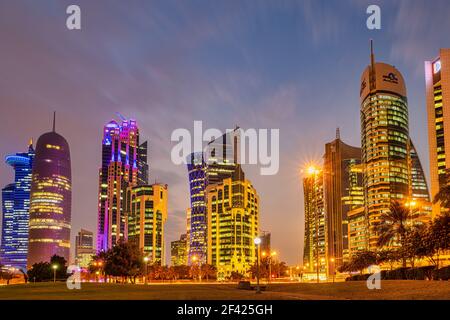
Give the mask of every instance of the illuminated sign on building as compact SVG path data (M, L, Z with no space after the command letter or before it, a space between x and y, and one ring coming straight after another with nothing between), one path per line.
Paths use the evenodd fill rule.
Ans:
M433 64L433 70L434 74L437 74L441 69L441 61L439 60L437 61Z

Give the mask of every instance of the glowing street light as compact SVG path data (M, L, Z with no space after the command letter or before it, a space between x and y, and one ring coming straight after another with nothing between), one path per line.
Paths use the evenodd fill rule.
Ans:
M260 282L259 284L260 279L259 260L259 253L260 255L259 249L260 251L261 238L257 237L254 239L254 243L256 246L256 253L257 271L256 269L257 277L257 282L256 293L259 294L261 293L260 286Z
M144 257L145 267L146 272L144 278L144 284L147 284L148 268L148 263L149 259L146 255L146 257Z
M52 268L54 272L54 284L56 281L56 270L58 269L58 265L57 264L53 264L52 267Z

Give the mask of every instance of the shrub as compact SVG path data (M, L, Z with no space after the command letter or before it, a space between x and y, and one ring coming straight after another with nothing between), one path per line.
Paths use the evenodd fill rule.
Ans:
M433 270L433 279L436 280L441 280L446 281L450 280L450 266L448 266L437 270Z

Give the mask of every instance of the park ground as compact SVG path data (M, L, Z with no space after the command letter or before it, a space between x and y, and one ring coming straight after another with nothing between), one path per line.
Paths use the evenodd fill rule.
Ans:
M311 283L271 284L263 294L257 294L253 291L238 290L236 284L151 284L147 285L82 283L80 290L68 290L65 283L51 283L19 284L4 286L0 286L0 299L31 300L140 300L249 300L257 299L266 300L397 300L450 300L450 281L405 281L395 280L393 281L382 281L380 290L368 290L365 281L315 284Z

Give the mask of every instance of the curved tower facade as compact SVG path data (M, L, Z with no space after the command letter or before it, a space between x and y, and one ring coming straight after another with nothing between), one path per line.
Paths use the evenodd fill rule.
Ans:
M394 66L383 63L375 63L372 49L371 63L362 74L360 95L361 107L361 124L362 162L364 166L364 175L363 179L369 239L368 240L368 249L373 250L377 248L378 235L376 233L376 229L381 213L388 212L392 200L407 200L409 189L408 146L409 137L407 97L405 83L402 75Z
M28 267L30 267L35 263L45 261L49 261L51 256L56 254L65 258L69 262L71 219L71 167L69 146L65 138L57 133L54 131L43 134L39 138L36 145L36 153L33 165L31 189L30 208L29 239Z

